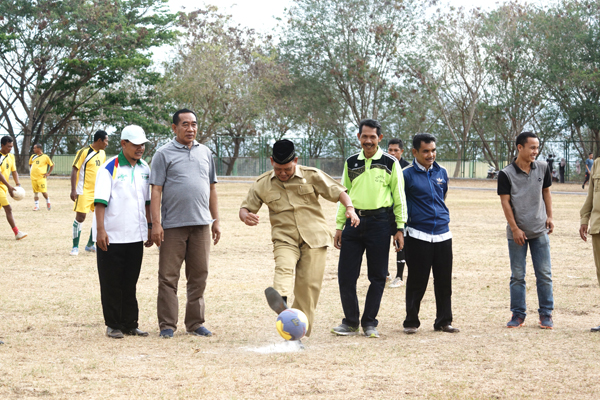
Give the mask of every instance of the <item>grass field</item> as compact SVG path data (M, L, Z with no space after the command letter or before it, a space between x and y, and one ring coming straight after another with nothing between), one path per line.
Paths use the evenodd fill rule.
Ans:
M579 210L585 197L577 194L554 194L555 232L551 236L555 302L555 330L547 331L537 327L537 299L532 268L528 269L528 317L524 327L512 331L504 327L509 317L509 270L504 218L498 197L493 190L466 190L461 187L494 188L494 182L452 181L448 201L454 238L453 325L462 329L458 335L432 331L435 309L431 281L421 309L422 328L416 335L406 336L401 329L405 314L404 288L385 290L379 317L381 338L337 337L328 332L342 319L337 282L338 251L330 248L321 298L311 338L304 340L306 351L276 352L282 340L275 330L275 316L263 299L263 289L272 284L273 264L267 208L261 209L261 225L250 229L237 219L237 210L250 184L221 182L218 187L223 236L221 242L213 248L207 292L207 327L215 333L210 339L185 335L181 311L179 329L172 340L159 339L156 312L158 250L154 247L146 251L138 287L140 328L150 331L150 338L130 337L120 340L106 339L100 301L95 255L83 252L77 257L68 256L71 245L72 206L67 179L48 180L53 210L33 212L29 181L23 177L23 186L29 191L27 200L12 203L17 225L30 235L17 243L0 211L0 336L5 343L0 348L0 399L44 398L69 399L121 398L246 399L296 398L319 399L400 399L404 398L459 399L557 398L566 399L597 398L600 394L600 334L589 333L589 328L600 323L599 291L590 244L578 238ZM359 282L359 298L364 302L368 281L364 270ZM323 202L333 233L335 204ZM554 191L583 192L578 185L556 185ZM84 224L82 243L87 239L92 219L90 214ZM181 281L180 305L184 305L185 279Z

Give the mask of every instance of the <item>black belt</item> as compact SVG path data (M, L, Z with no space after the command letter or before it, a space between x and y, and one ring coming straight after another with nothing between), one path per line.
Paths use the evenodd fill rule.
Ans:
M379 215L385 213L392 211L392 207L382 207L382 208L371 210L360 210L356 209L355 211L358 215L362 217Z

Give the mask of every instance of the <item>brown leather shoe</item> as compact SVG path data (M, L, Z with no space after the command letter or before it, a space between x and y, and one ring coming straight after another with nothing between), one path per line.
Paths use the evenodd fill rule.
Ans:
M458 328L453 327L449 324L438 328L435 328L436 331L440 331L448 333L456 333L460 332L460 329Z

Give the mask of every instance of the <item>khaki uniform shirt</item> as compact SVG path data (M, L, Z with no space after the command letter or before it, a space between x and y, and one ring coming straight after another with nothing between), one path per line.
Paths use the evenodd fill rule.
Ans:
M591 173L588 194L583 206L580 211L580 218L581 216L580 224L585 225L589 225L588 228L590 234L600 234L600 158L597 158L594 162Z
M319 169L297 165L295 173L287 182L281 182L272 170L263 174L254 182L241 206L256 214L264 202L269 209L269 215L272 228L272 242L280 241L295 245L303 241L311 248L318 248L332 245L332 235L324 216L318 199L320 195L327 200L337 202L341 193L347 191L344 187Z

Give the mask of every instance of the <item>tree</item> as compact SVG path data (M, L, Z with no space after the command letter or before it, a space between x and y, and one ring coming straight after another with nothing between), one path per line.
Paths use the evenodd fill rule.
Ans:
M19 169L25 172L29 153L33 143L57 134L74 118L83 120L104 108L103 95L133 70L143 71L151 65L149 49L170 42L176 35L170 28L175 15L166 14L163 0L100 0L88 1L66 0L10 0L0 2L0 127L15 139L22 134L22 141L15 140L14 150ZM95 99L95 106L86 108Z

